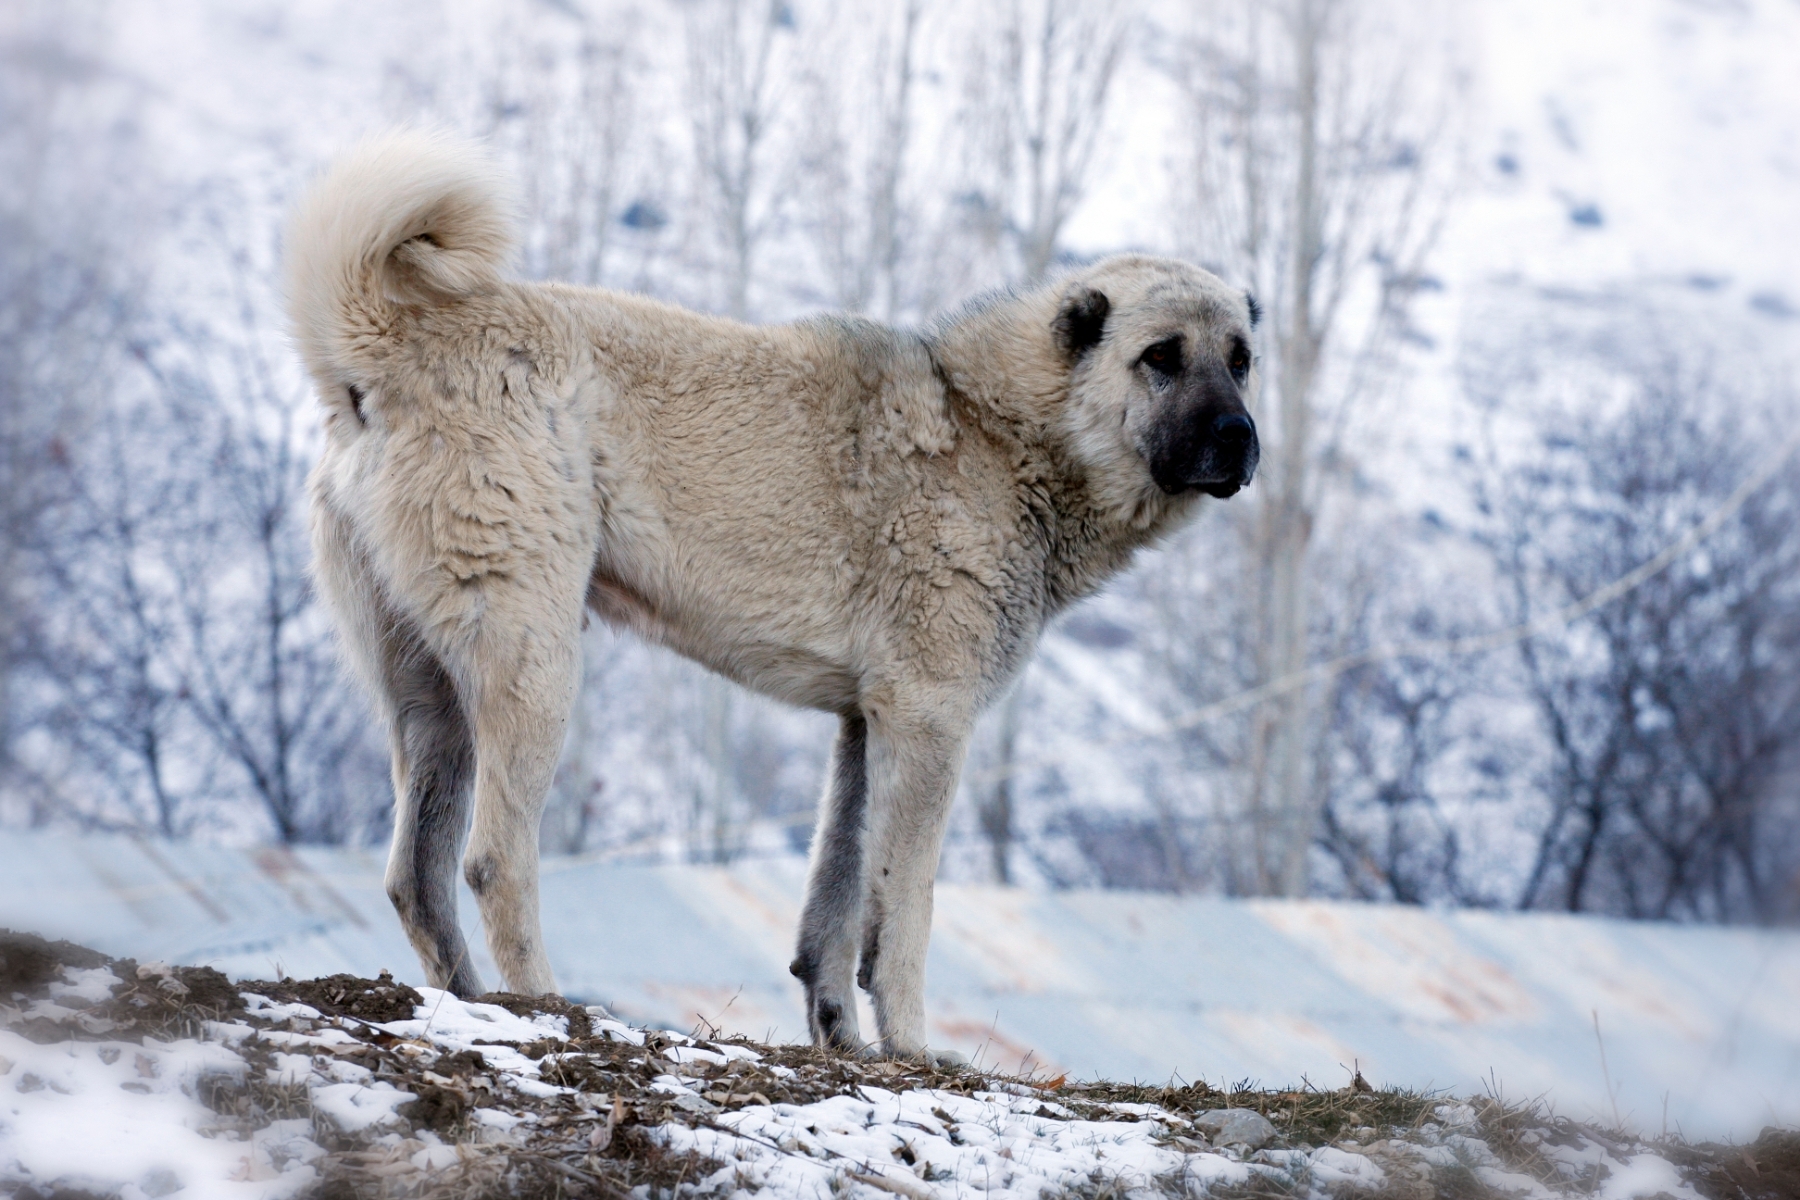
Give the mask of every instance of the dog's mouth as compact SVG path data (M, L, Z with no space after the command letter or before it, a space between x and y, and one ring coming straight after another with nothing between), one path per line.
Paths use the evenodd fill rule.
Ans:
M1226 499L1236 494L1251 483L1255 475L1259 456L1253 443L1246 453L1234 453L1210 450L1203 455L1195 470L1170 491L1196 491L1217 499Z
M1198 480L1157 481L1158 487L1167 495L1174 496L1196 491L1213 498L1224 499L1234 496L1252 481L1248 476Z

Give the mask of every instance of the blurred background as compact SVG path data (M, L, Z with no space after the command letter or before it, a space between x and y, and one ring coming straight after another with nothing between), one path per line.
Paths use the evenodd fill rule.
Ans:
M624 288L760 322L843 308L907 324L927 322L987 288L1033 284L1104 253L1136 249L1189 257L1261 298L1264 473L1053 629L1016 691L985 720L964 781L942 869L947 882L1566 911L1689 922L1792 923L1800 910L1800 474L1792 455L1800 324L1800 4L1792 0L1186 0L899 0L835 3L800 0L193 0L165 4L11 0L0 8L0 823L17 830L129 833L213 844L380 844L391 807L384 735L337 664L330 627L307 581L305 479L319 423L284 330L280 289L284 211L321 166L363 134L399 123L437 123L486 140L520 184L523 276ZM758 699L596 624L586 633L586 684L542 832L545 854L652 864L723 863L804 853L832 723ZM1252 692L1319 662L1303 687ZM1526 624L1530 637L1456 642ZM1621 579L1589 612L1568 607Z

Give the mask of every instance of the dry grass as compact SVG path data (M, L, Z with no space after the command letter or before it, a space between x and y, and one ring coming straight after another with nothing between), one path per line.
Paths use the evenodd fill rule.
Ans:
M716 1125L719 1114L748 1105L804 1105L866 1089L1023 1092L1041 1099L1038 1117L1156 1122L1164 1143L1191 1154L1210 1149L1194 1120L1209 1109L1234 1108L1259 1112L1275 1126L1275 1141L1252 1157L1279 1168L1207 1193L1218 1200L1273 1200L1315 1192L1306 1154L1326 1145L1366 1155L1384 1168L1386 1184L1371 1195L1399 1200L1488 1200L1499 1195L1482 1182L1476 1161L1426 1164L1416 1148L1441 1143L1447 1096L1369 1086L1358 1073L1346 1088L1255 1089L1086 1082L835 1055L806 1046L767 1046L709 1035L703 1041L752 1049L758 1057L719 1064L674 1061L675 1035L647 1030L643 1046L598 1035L586 1011L557 999L494 994L481 999L520 1014L565 1017L570 1040L546 1039L516 1047L538 1062L542 1078L577 1092L537 1098L507 1086L477 1048L453 1053L430 1050L376 1027L411 1015L421 996L388 976L233 984L216 971L111 961L77 947L0 932L0 1005L30 1000L66 966L109 965L125 985L82 1015L88 1025L27 1020L13 1008L12 1025L38 1040L163 1038L200 1035L208 1021L247 1020L268 1036L278 1028L247 1013L242 990L309 1005L323 1016L285 1020L285 1032L309 1033L326 1023L355 1039L329 1051L418 1098L399 1109L402 1121L351 1135L311 1110L306 1085L270 1082L278 1038L251 1035L236 1046L251 1068L244 1079L209 1077L197 1097L219 1115L219 1126L247 1133L284 1119L309 1118L325 1156L317 1195L325 1200L390 1200L423 1196L481 1200L518 1197L672 1196L724 1165L689 1153L671 1153L654 1129L673 1124ZM1556 1147L1602 1146L1616 1156L1651 1149L1676 1165L1707 1200L1794 1200L1800 1196L1800 1134L1770 1130L1748 1147L1639 1142L1625 1134L1576 1124L1535 1105L1509 1105L1489 1096L1457 1112L1505 1170L1529 1176L1559 1194L1585 1195L1603 1180L1572 1178L1554 1156ZM1145 1187L1097 1174L1063 1191L1068 1200L1121 1200ZM502 1139L473 1118L477 1108L497 1108L533 1119ZM411 1166L411 1156L438 1142L455 1148L455 1162L427 1174ZM706 1102L682 1101L650 1085L662 1075L681 1075ZM1152 1191L1191 1200L1191 1184L1179 1176L1153 1181ZM1155 1109L1147 1115L1120 1110L1131 1104ZM18 1190L12 1200L47 1200Z

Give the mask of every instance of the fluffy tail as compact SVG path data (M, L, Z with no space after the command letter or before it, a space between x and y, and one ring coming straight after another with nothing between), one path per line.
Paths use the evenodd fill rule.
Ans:
M497 288L513 240L509 193L497 168L478 147L444 134L408 131L368 139L345 156L310 190L291 218L288 241L288 294L290 315L302 352L328 398L374 364L366 359L392 327L401 305L438 305Z

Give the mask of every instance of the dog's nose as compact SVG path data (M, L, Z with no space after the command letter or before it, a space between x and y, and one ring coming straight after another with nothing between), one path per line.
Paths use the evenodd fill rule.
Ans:
M1214 435L1222 444L1233 447L1240 447L1249 441L1254 433L1254 425L1249 417L1242 413L1227 413L1216 418L1213 424Z

